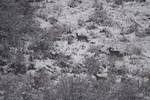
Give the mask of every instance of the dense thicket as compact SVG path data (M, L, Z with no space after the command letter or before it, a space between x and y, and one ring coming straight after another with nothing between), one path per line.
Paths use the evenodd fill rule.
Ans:
M33 20L32 19L34 11L33 7L30 6L29 2L28 2L24 0L1 0L0 3L0 57L2 61L2 59L6 59L8 60L13 59L10 57L14 57L13 53L15 53L14 51L16 50L23 49L25 45L25 42L28 41L29 37L34 36L37 30Z
M29 32L30 26L31 28L32 18L32 9L28 3L22 0L17 2L14 0L1 0L0 3L0 32L1 40L0 38L1 47L3 47L3 49L7 47L8 49L6 50L9 50L10 47L21 47L21 44L26 34L30 34Z
M12 71L16 74L19 73L25 73L27 68L26 67L24 55L28 50L27 49L27 43L31 42L36 38L42 33L42 31L33 19L34 17L35 8L29 4L32 3L27 0L1 0L0 3L0 68L2 72L5 72L4 69L6 68L2 67L8 64L10 69L6 72L13 72ZM7 69L8 70L8 67Z

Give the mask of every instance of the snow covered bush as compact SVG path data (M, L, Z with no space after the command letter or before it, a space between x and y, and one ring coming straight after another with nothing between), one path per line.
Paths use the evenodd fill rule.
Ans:
M99 73L101 71L100 64L99 60L93 57L88 57L90 58L85 59L84 63L83 61L85 68L85 69L87 72L88 73L92 75Z
M136 45L132 44L130 44L126 49L126 53L132 55L142 55L142 48Z
M78 6L78 5L82 3L82 0L71 0L68 2L68 6L72 8L74 8Z
M102 2L98 0L94 0L93 6L92 7L96 9L94 10L103 10L103 3Z
M78 19L78 24L80 27L84 27L85 25L85 21L82 19Z
M131 79L125 79L123 82L116 84L114 90L112 92L112 99L109 100L117 100L115 99L124 100L141 100L145 99L141 96L137 96L141 93L138 91L138 83Z
M102 10L97 10L90 16L88 21L90 22L94 22L96 24L104 26L112 26L112 22L111 18L108 17L107 12L108 11Z
M87 76L83 77L79 76L70 76L66 77L62 77L62 78L58 84L58 95L59 99L66 100L98 100L102 99L103 100L107 100L107 99L109 92L109 86L107 82L106 83L104 82L97 82L93 79Z
M28 51L32 51L34 52L30 55L34 57L32 58L37 58L44 59L49 57L51 52L53 49L51 42L44 40L43 41L41 40L42 41L38 40L34 42L30 45L29 45L28 49L30 50Z
M26 47L26 42L30 40L28 39L37 36L39 30L42 30L34 24L36 23L32 19L34 15L33 14L35 10L34 9L26 0L1 0L0 3L1 8L0 11L0 36L1 34L0 42L1 40L0 44L3 48L3 52L0 53L0 57L1 57L6 60L6 58L9 64L15 56L17 56L15 52L20 49L24 49L25 45Z

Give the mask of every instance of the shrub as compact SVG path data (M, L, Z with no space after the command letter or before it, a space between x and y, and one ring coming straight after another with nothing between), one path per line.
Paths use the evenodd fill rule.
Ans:
M127 54L134 55L142 55L142 48L138 46L131 44L127 47L126 52Z
M48 43L45 42L47 41L37 41L29 47L29 50L33 50L35 52L45 52L43 51L48 50L49 46Z
M39 69L33 78L34 80L33 88L38 89L42 89L43 92L46 88L48 88L50 84L49 85L50 81L50 77L47 72L46 68L42 68L40 69Z
M93 23L88 25L87 24L87 29L90 30L97 29L97 26Z
M83 61L86 71L88 71L86 72L92 75L96 74L100 72L100 62L96 59L94 57L90 57L90 58L85 59L84 63Z
M143 100L144 98L137 95L139 95L138 86L134 80L126 79L126 80L116 85L117 86L113 89L116 89L112 91L113 93L112 94L113 98L112 96L113 99L111 100L117 100L115 99L124 100Z
M30 45L29 45L28 49L33 51L33 55L32 53L33 57L34 58L40 58L41 59L49 57L49 53L50 53L52 49L51 45L52 46L51 42L44 40L38 40L34 42Z
M118 5L123 5L123 0L114 0L114 3Z
M96 9L94 10L100 11L98 10L103 10L103 3L98 1L99 0L94 0L93 6L92 7Z
M99 99L95 97L97 97L93 87L94 83L94 82L91 81L93 80L87 77L86 78L88 79L85 79L79 76L74 77L72 76L68 77L61 77L63 78L59 80L61 81L58 83L58 93L56 94L60 95L58 97L63 100L90 100L92 99L96 100Z
M83 2L80 0L71 0L68 2L68 6L72 8L78 7L77 6L81 3Z
M78 21L78 25L81 27L85 26L85 21L83 19L79 19Z
M25 65L23 64L18 64L15 63L11 64L8 70L8 72L11 72L17 75L18 74L25 74L27 70Z
M137 25L133 24L129 26L129 28L128 26L126 31L125 34L132 34L133 32L137 32L138 30L138 29Z
M148 29L147 27L145 30L145 33L146 35L150 35L150 25Z
M9 61L9 60L11 61L13 57L15 57L16 56L14 52L12 52L12 49L15 49L24 48L26 41L28 41L28 38L33 36L34 32L35 34L37 30L35 30L35 23L32 19L34 10L34 8L30 6L30 4L25 0L1 0L0 3L0 36L3 36L0 39L0 46L1 44L3 48L3 52L0 53L0 56Z
M8 69L6 70L9 72L11 72L17 75L18 74L25 74L27 70L27 68L25 62L25 58L23 54L22 50L17 50L16 54L13 56L15 56L14 59L11 59L11 64L10 64Z
M20 76L12 74L8 74L6 75L2 75L1 78L0 85L0 89L2 94L1 95L1 99L4 100L42 100L42 95L43 95L41 91L36 90L31 87L32 85L33 77L30 75L18 75Z
M106 11L104 10L98 10L93 13L95 14L92 14L89 18L90 23L91 21L99 25L108 26L112 26L112 21L108 16Z

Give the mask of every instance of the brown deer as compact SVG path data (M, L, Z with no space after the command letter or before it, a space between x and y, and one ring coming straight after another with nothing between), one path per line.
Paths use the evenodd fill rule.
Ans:
M77 40L80 41L84 41L89 42L88 37L84 35L78 35L78 33L76 33Z

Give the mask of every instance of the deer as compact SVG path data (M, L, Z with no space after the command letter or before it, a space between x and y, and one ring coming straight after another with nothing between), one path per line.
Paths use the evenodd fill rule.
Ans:
M107 77L96 75L98 74L93 74L98 82L98 80L107 80Z
M80 41L84 41L89 42L88 37L84 35L78 35L78 33L76 33L77 40Z
M123 54L119 53L121 52L119 51L114 50L112 47L109 47L108 50L110 55L119 57L123 57Z

